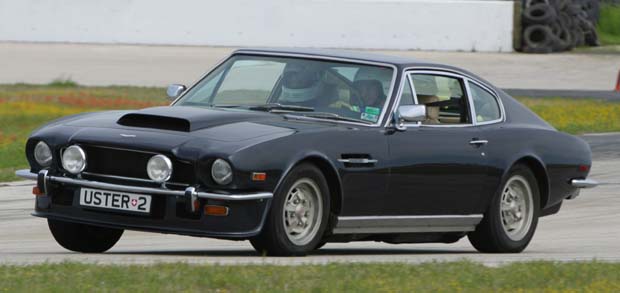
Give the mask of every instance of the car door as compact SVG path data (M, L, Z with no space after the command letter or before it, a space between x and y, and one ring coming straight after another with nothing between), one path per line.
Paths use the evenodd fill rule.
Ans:
M427 117L424 122L406 125L406 131L397 131L388 137L390 174L388 191L385 201L385 212L390 215L468 215L474 213L481 199L481 184L486 176L484 145L485 141L480 138L480 134L472 117L472 108L466 85L466 80L461 75L439 71L411 71L404 80L401 98L398 105L417 104L426 104Z

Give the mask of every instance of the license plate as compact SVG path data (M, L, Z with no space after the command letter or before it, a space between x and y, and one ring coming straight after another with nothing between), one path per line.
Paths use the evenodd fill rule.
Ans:
M80 193L80 205L83 206L94 207L106 209L118 210L142 213L149 213L151 205L151 195L146 195L129 193L86 188L81 188Z

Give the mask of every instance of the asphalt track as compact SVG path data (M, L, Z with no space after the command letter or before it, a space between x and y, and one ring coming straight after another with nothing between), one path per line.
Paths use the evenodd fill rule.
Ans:
M29 182L0 183L0 263L25 264L48 262L76 261L103 264L145 264L180 261L191 263L240 264L295 264L341 262L399 262L416 263L432 261L453 261L465 259L493 266L509 262L533 260L574 261L596 260L618 262L620 258L620 134L601 134L583 136L591 145L594 152L594 161L591 177L602 183L598 188L583 191L577 199L566 201L559 214L542 218L533 240L525 252L518 254L483 254L476 252L465 239L453 244L405 244L395 245L372 242L360 242L328 244L322 249L306 257L284 258L258 257L247 241L228 241L128 231L114 248L103 254L80 254L67 251L57 245L48 231L46 220L29 216L33 206L31 191L33 184Z

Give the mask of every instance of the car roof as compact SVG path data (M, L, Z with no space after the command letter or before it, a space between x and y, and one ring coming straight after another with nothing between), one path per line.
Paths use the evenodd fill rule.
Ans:
M261 53L280 54L284 55L288 54L301 55L305 55L309 57L315 56L336 58L349 59L371 62L384 63L403 66L412 66L420 64L432 64L428 62L412 58L371 53L360 51L344 50L328 49L306 48L243 48L235 51L234 53L246 54L249 53Z

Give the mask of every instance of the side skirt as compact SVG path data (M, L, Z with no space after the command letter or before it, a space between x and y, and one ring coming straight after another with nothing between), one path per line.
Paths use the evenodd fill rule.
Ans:
M338 221L333 231L333 234L369 234L392 233L442 232L462 232L473 231L478 223L482 220L483 215L479 214L471 215L440 215L418 216L360 216L338 217Z

